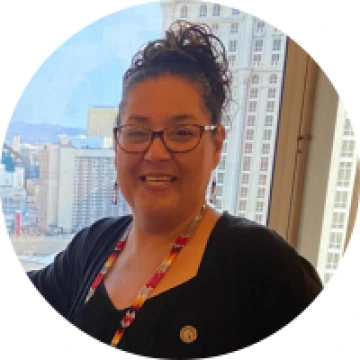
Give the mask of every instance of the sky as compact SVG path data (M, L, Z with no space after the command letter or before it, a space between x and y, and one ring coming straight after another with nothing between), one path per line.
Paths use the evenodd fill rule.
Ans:
M132 55L146 42L160 36L162 32L161 27L162 23L161 8L159 2L153 2L125 9L98 20L75 34L49 56L34 75L22 94L14 111L11 122L41 123L58 124L67 127L73 127L86 128L88 108L92 106L117 106L121 96L121 81L122 75L128 66Z

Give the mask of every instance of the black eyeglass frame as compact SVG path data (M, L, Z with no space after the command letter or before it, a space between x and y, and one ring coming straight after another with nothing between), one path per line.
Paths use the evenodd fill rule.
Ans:
M140 151L129 151L125 149L120 145L119 138L119 132L122 128L133 125L125 125L117 126L113 128L113 132L114 144L117 144L124 152L132 154L136 154L145 153L148 151L156 137L159 137L167 151L171 153L186 153L190 152L196 148L199 144L205 131L216 131L219 125L213 125L215 124L210 125L188 124L182 126L197 126L200 130L200 135L197 143L191 148L187 150L181 151L176 151L169 149L164 140L164 134L166 130L174 127L168 127L158 131L154 131L146 127L141 127L147 130L151 133L150 143L144 150Z

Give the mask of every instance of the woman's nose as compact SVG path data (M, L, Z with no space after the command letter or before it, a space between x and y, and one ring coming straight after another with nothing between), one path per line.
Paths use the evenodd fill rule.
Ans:
M171 156L170 153L164 144L163 140L161 136L155 136L152 140L152 141L149 147L146 152L144 157L146 160L155 161L164 161L170 159Z

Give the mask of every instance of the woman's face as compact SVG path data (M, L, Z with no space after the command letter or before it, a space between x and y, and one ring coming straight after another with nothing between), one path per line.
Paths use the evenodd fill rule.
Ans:
M131 207L134 215L149 216L176 216L181 220L193 212L204 203L206 189L212 170L218 165L224 138L224 129L221 125L214 137L210 131L205 131L198 146L188 153L171 153L164 146L160 138L156 137L146 153L134 154L125 153L117 144L115 159L118 183L123 196ZM142 125L154 131L158 131L170 126L181 124L189 124L210 125L210 115L204 108L197 86L183 79L169 75L146 80L135 85L130 91L121 118L121 125L129 124Z

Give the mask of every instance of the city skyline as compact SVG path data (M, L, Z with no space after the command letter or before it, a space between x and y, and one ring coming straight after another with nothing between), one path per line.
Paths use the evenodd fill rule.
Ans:
M205 19L223 41L228 52L228 59L234 74L234 95L239 105L239 109L227 108L224 123L228 128L228 118L232 118L232 128L228 135L218 167L213 173L216 190L216 198L212 203L217 210L225 210L265 225L267 221L268 202L271 189L272 164L275 143L284 55L286 47L285 36L278 29L266 24L262 20L234 9L206 3L190 2L164 1L162 5L163 15L163 31L176 18L183 18L196 21L201 18ZM349 205L351 186L346 186L350 189L340 189L336 196L340 199L336 202L332 227L345 229L346 221L345 214ZM334 270L337 266L345 244L343 235L336 231L331 253L325 261L327 269ZM40 190L42 194L50 194L53 188L64 188L57 176L46 176L42 179L55 179L54 186ZM72 226L60 227L54 214L54 219L46 220L41 228L46 231L49 226L70 230ZM346 157L354 154L354 139L345 139ZM349 169L354 167L348 160L345 165L350 168L342 175L350 185L354 172ZM93 118L98 122L104 123L104 106L101 116ZM90 203L74 210L74 214L80 209L85 211ZM50 174L50 168L46 165L42 174ZM52 194L49 199L64 198L58 194ZM55 174L61 174L60 167L56 167ZM101 196L95 196L93 201L102 200ZM53 214L59 213L55 203ZM86 183L87 179L82 178L80 182ZM71 179L72 170L67 179ZM11 200L7 207L11 209ZM72 188L69 183L65 188ZM22 196L14 193L13 197ZM55 160L48 163L56 164ZM106 188L111 189L111 183ZM228 148L234 150L229 153ZM325 274L331 276L332 272ZM342 121L347 117L342 116Z

